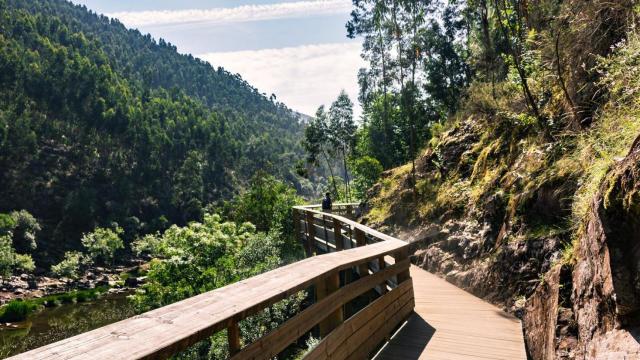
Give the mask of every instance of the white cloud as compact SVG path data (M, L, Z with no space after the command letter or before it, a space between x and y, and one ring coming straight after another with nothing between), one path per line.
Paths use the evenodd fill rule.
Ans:
M313 115L318 106L322 104L329 106L343 88L347 92L356 105L356 117L361 112L357 102L358 87L357 80L357 70L364 66L364 62L360 57L361 44L356 42L343 43L319 44L284 48L210 53L199 55L198 57L209 62L215 67L221 66L231 72L241 74L243 78L262 92L269 94L275 93L278 100L295 110L309 115Z
M190 23L202 23L213 24L254 21L288 18L296 18L312 16L342 14L349 13L351 6L351 0L312 0L261 5L246 5L230 8L193 9L175 10L160 10L125 12L118 12L106 14L111 17L117 18L127 26L132 27L185 24Z

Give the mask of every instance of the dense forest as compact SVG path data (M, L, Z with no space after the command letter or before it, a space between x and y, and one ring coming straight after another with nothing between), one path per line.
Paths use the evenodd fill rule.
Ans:
M265 171L301 188L291 165L300 157L302 149L298 139L302 129L298 116L281 104L261 94L240 77L188 55L179 54L173 45L126 28L119 22L62 0L41 0L35 1L1 0L0 6L0 213L26 209L42 226L36 251L39 258L52 261L60 258L63 251L79 247L81 234L97 227L122 227L127 242L137 235L163 230L171 224L185 224L191 220L202 220L205 206L229 198L245 186L256 171Z

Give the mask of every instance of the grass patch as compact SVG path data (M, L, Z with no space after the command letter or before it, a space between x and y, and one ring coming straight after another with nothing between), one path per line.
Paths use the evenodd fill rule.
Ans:
M98 287L94 289L78 290L65 293L49 295L41 298L23 300L19 299L10 301L5 305L0 308L0 322L17 322L26 320L33 313L44 307L52 307L67 303L85 302L95 300L107 291L109 287Z
M581 222L585 217L597 192L611 167L617 160L621 160L628 152L640 130L640 66L640 37L636 34L632 34L627 42L619 45L613 55L606 59L602 58L599 70L603 75L602 85L606 85L610 92L610 100L596 119L594 126L585 134L579 137L577 141L577 149L574 156L583 166L585 176L581 186L576 194L573 209L574 221Z
M11 301L0 309L0 322L16 322L25 320L28 316L38 308L38 305L28 300L27 301L19 300Z

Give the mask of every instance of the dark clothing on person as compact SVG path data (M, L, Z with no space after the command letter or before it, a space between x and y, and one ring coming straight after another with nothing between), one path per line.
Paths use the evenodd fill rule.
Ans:
M322 210L331 210L332 208L332 201L330 197L325 197L322 201Z

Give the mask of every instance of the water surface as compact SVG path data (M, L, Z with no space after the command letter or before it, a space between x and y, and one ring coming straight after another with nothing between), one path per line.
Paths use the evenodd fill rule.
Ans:
M4 358L76 335L132 316L134 312L133 308L126 298L127 294L109 294L92 301L80 303L63 304L57 307L47 308L32 315L26 322L11 324L19 328L0 326L0 358Z

